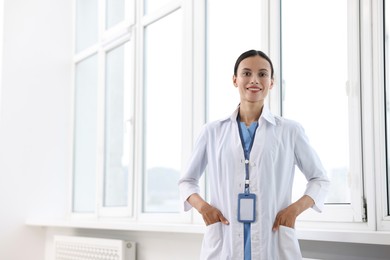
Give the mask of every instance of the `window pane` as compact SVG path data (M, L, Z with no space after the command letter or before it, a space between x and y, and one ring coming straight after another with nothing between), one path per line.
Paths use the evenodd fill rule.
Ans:
M386 126L387 134L386 132L387 140L387 178L388 200L388 215L390 215L390 79L390 62L389 64L390 43L389 39L390 35L390 5L387 1L383 1L385 9L385 66L386 70L385 72L386 100L385 104L386 108L385 115L386 113Z
M168 3L172 2L172 0L144 0L144 14L149 14L157 10L162 7Z
M106 29L107 29L120 22L124 20L125 12L125 0L106 0Z
M179 212L179 197L177 183L180 174L181 164L182 104L182 11L178 10L166 17L148 26L145 31L145 73L144 77L145 83L145 116L144 165L145 169L144 182L144 201L143 208L145 212Z
M98 0L77 0L76 3L76 53L88 47L97 42L98 36Z
M260 30L261 24L261 1L255 0L246 0L244 5L240 0L229 1L219 0L209 0L207 3L207 61L208 71L207 75L208 99L208 120L214 120L223 118L231 114L239 103L239 94L232 82L233 70L235 62L239 55L244 52L251 49L259 49L261 44ZM223 12L221 12L221 6L223 6Z
M73 212L94 212L95 208L96 178L97 130L97 66L97 55L94 55L76 64L75 87L75 94L74 151L74 161L73 200Z
M302 124L313 146L318 153L332 182L327 203L350 203L349 168L349 124L350 120L349 101L346 91L346 84L348 80L347 23L347 0L301 0L289 1L282 1L282 83L283 101L282 108L284 117L294 119ZM297 171L294 191L295 199L302 196L306 183L302 175ZM330 14L333 19L328 19Z
M129 149L133 149L130 146L128 129L127 129L130 118L130 99L128 86L125 86L125 59L128 58L128 47L129 43L107 52L106 59L106 71L105 122L105 157L104 206L109 207L114 206L118 207L123 206L127 206L128 200L128 185Z

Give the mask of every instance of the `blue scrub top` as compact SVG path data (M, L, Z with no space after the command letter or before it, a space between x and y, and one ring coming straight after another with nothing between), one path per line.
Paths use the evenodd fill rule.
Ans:
M248 127L246 126L244 122L240 122L240 126L243 140L242 141L245 147L244 148L249 155L250 151L247 151L251 148L250 146L254 137L254 135L258 125L258 122L252 122L250 126ZM251 251L250 230L250 223L245 223L244 226L244 260L251 260Z

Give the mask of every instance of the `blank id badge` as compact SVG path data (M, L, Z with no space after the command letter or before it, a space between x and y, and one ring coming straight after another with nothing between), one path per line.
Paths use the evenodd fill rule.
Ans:
M256 195L251 193L241 193L239 194L238 195L238 221L244 223L251 223L255 221L256 199Z

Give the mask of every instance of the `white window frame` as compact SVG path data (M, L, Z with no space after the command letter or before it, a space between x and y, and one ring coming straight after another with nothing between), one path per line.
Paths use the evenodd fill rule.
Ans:
M193 47L193 35L192 28L193 22L192 5L192 1L174 0L155 11L144 15L142 5L137 11L138 16L137 25L137 56L136 58L138 66L136 73L137 77L137 97L136 95L138 116L135 133L136 146L135 161L135 192L136 218L137 222L144 223L156 222L165 223L191 223L192 213L180 211L177 213L150 213L142 211L144 192L143 188L144 186L144 160L143 156L144 152L143 141L145 137L143 129L144 116L144 95L143 91L144 60L144 32L147 26L163 18L180 9L182 10L183 22L183 38L182 60L183 64L182 79L183 84L182 95L182 143L181 172L185 169L186 163L191 152L193 132L193 124L191 120L187 120L194 114L193 103L193 61L193 55L192 51Z
M373 90L373 118L375 127L374 132L375 160L375 186L377 202L377 213L376 217L377 225L377 230L382 231L390 231L390 217L388 214L388 209L389 201L387 194L388 182L387 180L390 175L387 171L387 163L386 147L383 144L387 145L386 140L386 115L385 110L386 108L384 95L386 86L385 83L385 63L384 59L379 57L390 56L389 49L385 50L385 40L384 36L385 22L383 1L379 0L372 3L373 26L373 86L375 86ZM390 147L387 147L388 151L390 151ZM388 90L390 86L387 86Z
M134 149L130 149L128 195L128 205L125 207L103 207L104 193L104 177L105 131L104 133L105 125L105 76L106 70L105 63L106 53L115 48L127 42L130 42L130 57L124 57L130 62L124 62L129 65L127 78L134 79L135 75L132 61L134 61L134 51L133 29L135 18L134 8L135 4L134 0L125 0L125 17L123 21L111 27L106 30L106 0L98 0L99 17L98 24L98 38L97 43L77 53L74 40L73 52L74 53L72 72L74 83L75 68L78 63L91 56L97 54L98 60L98 83L97 118L98 122L97 137L97 145L98 149L97 154L96 187L96 194L95 209L93 213L81 213L73 212L73 159L71 168L70 181L71 185L69 193L72 198L69 202L68 211L71 219L96 219L99 217L126 217L131 219L133 215L133 203L132 199L133 189L133 153ZM128 127L129 132L128 134L130 142L129 145L133 146L133 139L134 133L133 125ZM135 82L128 79L125 83L130 85L125 87L133 90ZM134 109L130 112L131 118L127 119L127 123L131 125L134 118ZM71 129L71 140L74 140L74 133L75 125L73 121ZM73 28L76 28L76 13L74 10L73 23ZM73 99L72 106L72 116L75 112L75 104ZM75 10L77 0L73 0L73 9ZM73 141L71 149L73 158L74 146ZM73 98L75 94L75 85L72 90ZM132 93L133 99L128 102L134 103L134 93Z
M319 214L310 210L303 213L299 218L297 226L304 228L322 227L350 229L357 228L367 230L373 230L372 216L369 216L368 222L363 222L363 216L365 196L363 192L370 184L367 174L364 176L365 186L363 189L363 177L362 172L370 172L370 168L372 164L369 151L373 149L369 142L372 131L367 125L371 115L362 114L362 118L363 122L349 122L353 125L362 125L363 129L361 135L360 131L352 133L354 140L362 140L362 143L350 142L352 146L350 148L351 155L350 170L359 173L353 181L352 186L351 205L326 205L323 213ZM281 19L280 15L281 1L276 1L264 0L263 16L265 17L262 29L262 34L266 36L262 46L265 51L269 53L272 60L273 60L277 78L277 84L281 82L279 72L281 68L281 55L280 51L281 47ZM360 85L365 86L371 75L364 75L360 78L360 70L364 69L360 63L360 59L368 61L371 57L369 52L360 53L361 45L365 45L369 39L361 37L366 42L361 42L359 46L349 47L349 80L354 79L356 82L349 82L350 93L352 90L355 95L353 103L350 104L350 111L357 111L358 115L352 117L356 119L360 119L361 104L364 107L369 107L370 103L367 88L360 89ZM348 0L348 6L349 15L348 22L349 34L348 39L359 39L359 29L363 33L369 34L370 28L365 27L370 18L365 12L360 12L360 7L358 1ZM274 89L269 98L269 105L272 111L276 114L281 114L282 87ZM360 4L365 6L369 5L368 1L362 0ZM365 90L364 96L360 97L360 92ZM373 210L369 208L368 214L373 213ZM365 147L363 152L361 146ZM361 24L361 29L357 26ZM363 46L367 48L370 46Z

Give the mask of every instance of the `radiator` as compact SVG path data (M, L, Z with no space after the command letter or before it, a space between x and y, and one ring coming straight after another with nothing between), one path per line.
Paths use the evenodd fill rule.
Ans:
M72 236L54 236L54 250L55 260L136 260L136 243L122 240L96 238Z

